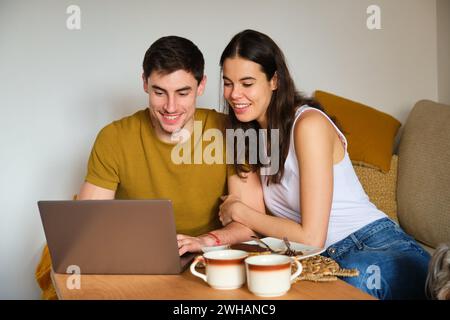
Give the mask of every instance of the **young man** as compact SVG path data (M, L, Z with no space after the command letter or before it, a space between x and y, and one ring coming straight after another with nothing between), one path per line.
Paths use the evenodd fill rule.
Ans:
M172 200L178 235L179 254L200 251L202 246L210 246L222 243L230 244L248 240L254 233L246 227L238 223L231 223L219 230L221 224L218 217L220 197L227 193L227 184L230 199L238 199L260 212L264 212L264 208L258 207L257 203L262 203L262 194L248 193L249 188L242 188L243 183L252 185L259 183L258 176L250 174L245 182L227 170L225 155L222 164L176 164L172 158L172 151L178 141L172 141L172 134L182 131L190 135L184 143L189 143L192 159L198 151L202 152L209 144L201 142L202 138L193 134L195 124L201 124L202 133L209 129L224 129L225 116L212 110L196 108L196 98L203 93L206 81L203 55L191 41L180 37L170 36L161 38L152 44L145 54L143 65L143 86L150 99L148 107L104 127L98 135L89 158L87 176L76 199L142 199L163 198ZM42 290L42 299L56 299L56 294L50 278L51 262L48 248L45 247L39 264L36 270L36 279Z
M103 128L98 135L89 158L87 174L77 199L146 199L159 198L172 199L178 236L179 253L199 251L202 246L209 246L222 243L233 243L248 240L254 232L238 223L233 223L222 229L218 217L220 197L227 193L227 179L230 190L249 205L256 205L255 196L242 194L239 185L243 183L258 183L257 179L249 179L245 182L228 172L224 153L222 163L176 164L172 158L172 151L178 140L174 141L173 134L182 131L190 134L186 141L191 151L191 160L209 144L202 141L202 137L194 135L194 121L201 126L203 132L209 129L224 129L225 116L215 111L196 108L196 98L203 93L206 81L204 74L204 61L202 53L191 41L181 37L171 36L161 38L152 44L145 54L143 65L143 87L149 98L148 108L110 124Z

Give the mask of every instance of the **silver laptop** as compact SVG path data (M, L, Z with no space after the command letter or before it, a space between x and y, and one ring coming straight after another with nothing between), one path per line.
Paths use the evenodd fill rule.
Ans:
M185 270L196 254L186 254L179 257L176 236L176 229L171 200L77 200L75 201L39 201L38 205L44 230L52 261L53 270L58 273L67 273L75 267L79 268L81 274L178 274Z

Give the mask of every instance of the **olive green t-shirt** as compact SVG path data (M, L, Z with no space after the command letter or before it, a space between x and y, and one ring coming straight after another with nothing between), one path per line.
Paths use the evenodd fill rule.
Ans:
M166 143L158 139L152 126L148 108L120 120L113 122L105 127L99 132L89 158L87 175L85 180L94 185L116 191L115 199L170 199L173 205L177 232L195 236L220 227L218 216L219 196L226 194L227 184L227 167L224 152L225 140L213 142L217 139L196 134L196 130L186 142L183 150L190 150L190 164L179 164L175 163L182 157L189 159L183 151L175 152L181 157L176 161L172 161L172 151L175 145ZM223 133L225 115L212 110L197 108L194 117L197 129L201 128L203 133L208 129L218 129ZM205 163L199 155L200 150L214 156L223 156L222 161L210 164ZM216 154L219 149L213 147L223 145L222 153ZM200 159L202 163L194 165L194 161Z

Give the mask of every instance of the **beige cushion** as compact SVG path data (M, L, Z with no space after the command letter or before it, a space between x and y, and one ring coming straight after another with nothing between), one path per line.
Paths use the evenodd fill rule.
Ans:
M420 241L434 248L440 243L450 241L450 106L435 103L431 101L424 100L418 102L411 112L405 125L399 148L398 181L397 191L398 221L405 231Z
M396 196L397 174L398 156L394 154L391 158L390 167L389 171L385 173L381 172L380 170L364 166L357 162L353 162L353 166L360 181L371 202L375 204L377 208L385 213L394 220L397 220L397 209Z

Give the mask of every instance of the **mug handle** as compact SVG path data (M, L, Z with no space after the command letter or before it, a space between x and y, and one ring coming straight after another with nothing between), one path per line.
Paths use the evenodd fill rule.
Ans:
M190 270L193 275L202 279L206 282L207 282L207 278L205 274L200 273L195 270L195 266L196 266L198 262L202 261L203 262L205 261L203 256L197 256L193 262L190 266Z
M296 259L298 258L292 258L293 262L297 265L297 271L293 274L292 274L290 278L290 282L293 283L294 280L301 274L302 270L302 264Z

